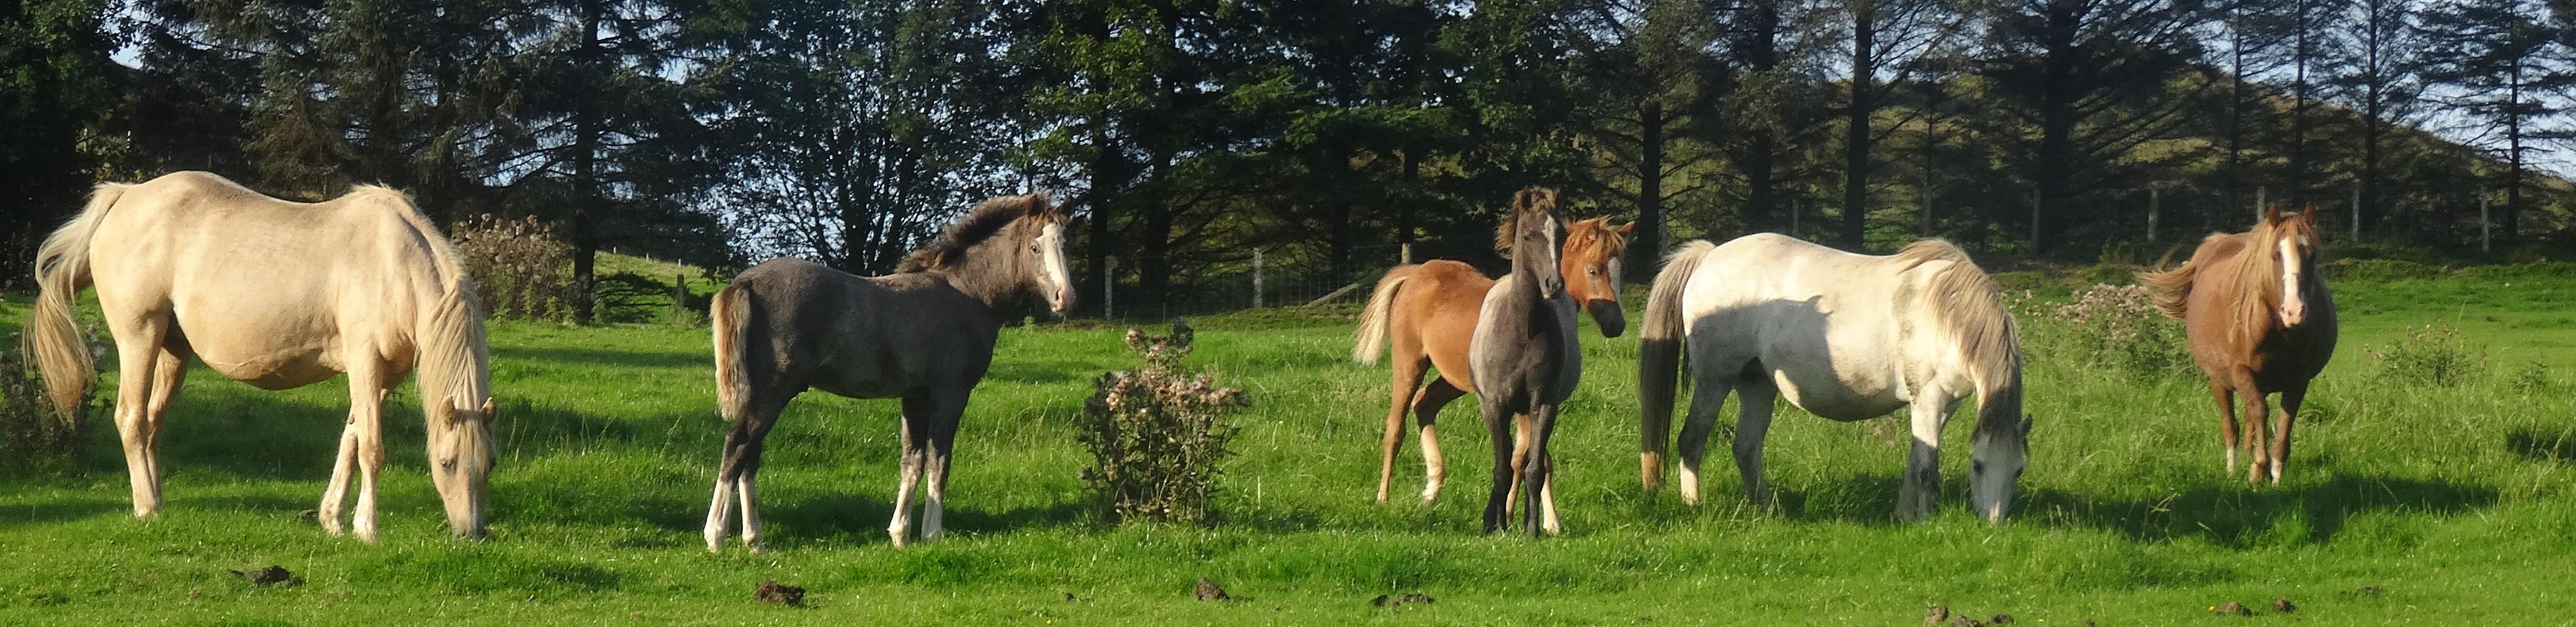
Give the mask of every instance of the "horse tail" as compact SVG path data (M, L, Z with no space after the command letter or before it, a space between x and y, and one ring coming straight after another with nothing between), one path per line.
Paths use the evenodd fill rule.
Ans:
M1649 493L1658 490L1664 456L1671 442L1670 424L1680 367L1681 345L1685 332L1681 299L1701 259L1716 248L1706 240L1693 240L1681 244L1670 253L1653 283L1646 303L1641 334L1639 389L1641 411L1641 485Z
M1360 319L1360 325L1356 331L1352 358L1361 364L1376 365L1388 340L1387 336L1391 323L1393 301L1399 291L1419 265L1407 264L1390 269L1376 286Z
M47 384L47 393L61 420L73 421L95 378L95 361L71 313L79 290L91 284L89 246L100 223L128 186L121 184L100 184L94 188L92 196L82 212L46 238L37 251L34 275L40 290L27 330L28 348Z
M710 313L715 358L716 380L720 414L727 421L737 420L746 412L750 394L750 385L745 376L747 366L744 357L749 313L748 290L739 284L726 286L711 300Z
M2182 320L2186 312L2186 304L2194 286L2197 275L2204 265L2202 255L2196 254L2178 267L2155 271L2141 271L2136 274L2136 278L2153 292L2154 305L2163 315L2176 320ZM2160 269L2165 263L2163 259L2157 265Z

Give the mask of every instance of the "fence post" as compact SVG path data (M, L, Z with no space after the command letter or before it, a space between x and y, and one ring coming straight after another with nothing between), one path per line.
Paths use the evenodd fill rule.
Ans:
M2486 192L2482 189L2479 199L2479 212L2481 228L2481 253L2491 253L2491 234L2490 201Z
M2035 251L2041 248L2041 226L2042 212L2041 207L2043 200L2042 193L2035 189L2032 196L2030 228L2031 232L2031 242Z
M1105 257L1102 269L1102 284L1103 320L1114 319L1114 277L1115 257Z
M2352 222L2350 230L2350 239L2357 242L2361 239L2362 210L2361 205L2361 187L2357 182L2352 188L2350 209L2351 207Z
M1411 251L1411 242L1405 242L1400 244L1400 265L1405 264L1411 264L1413 259Z
M2160 187L2149 187L2150 199L2146 223L2147 227L2146 237L2147 241L2152 242L2156 240L2158 232L2158 226L2160 211Z
M1262 251L1255 247L1252 251L1252 307L1257 309L1263 307L1263 258Z
M2256 200L2253 209L2254 223L2259 225L2266 216L2265 208L2267 204L2267 188L2262 186L2258 186Z

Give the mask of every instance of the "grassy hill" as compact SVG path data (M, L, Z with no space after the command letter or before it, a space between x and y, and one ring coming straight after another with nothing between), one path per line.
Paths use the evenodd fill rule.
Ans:
M1964 511L1969 421L1945 433L1943 510L1925 524L1890 522L1905 430L1892 420L1832 424L1784 407L1767 451L1781 511L1749 510L1719 444L1706 473L1710 503L1694 509L1636 489L1635 339L1584 334L1587 374L1558 435L1566 538L1488 537L1475 532L1487 465L1479 419L1456 406L1443 419L1453 477L1439 502L1372 504L1387 372L1350 363L1348 314L1279 310L1199 319L1198 363L1252 395L1220 502L1227 520L1214 528L1096 525L1077 472L1089 463L1071 429L1096 373L1130 364L1113 325L1067 324L1008 329L959 439L945 541L894 550L883 536L895 477L894 403L806 394L779 423L761 484L772 554L706 553L698 538L723 425L714 415L705 330L679 326L497 323L491 336L501 408L492 539L449 541L423 467L417 401L406 386L389 407L382 544L330 537L298 515L318 498L347 401L334 383L274 394L195 372L162 437L168 506L158 520L132 520L114 435L95 433L78 477L0 477L0 624L249 625L431 621L443 624L1460 624L1916 624L1933 603L1979 617L2008 612L2022 625L2183 624L2216 620L2209 607L2239 600L2267 624L2549 624L2576 613L2565 572L2576 555L2576 349L2576 278L2563 263L2336 281L2345 332L2334 364L2317 384L2284 485L2254 488L2221 471L2207 389L2191 375L2133 377L2078 366L2074 354L2032 351L2033 460L2010 522L1990 528ZM2390 380L2368 354L2429 323L2456 326L2489 365L2455 388ZM808 609L753 601L753 586L770 579L810 588ZM306 578L300 588L255 587L226 571L276 564ZM1197 577L1219 582L1237 600L1207 603L1190 598ZM0 298L0 333L23 321L24 297ZM1374 596L1420 591L1437 603L1378 607ZM1419 485L1419 458L1408 442L1399 486ZM2032 277L2040 292L2064 287L2062 278ZM2297 603L2294 615L2269 610L2275 596Z

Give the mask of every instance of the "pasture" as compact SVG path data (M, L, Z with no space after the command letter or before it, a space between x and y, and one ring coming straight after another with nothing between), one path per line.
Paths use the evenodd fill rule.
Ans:
M444 624L1329 624L1917 624L1932 603L1977 617L2009 612L2022 625L2165 625L2237 621L2206 608L2240 600L2261 624L2569 624L2576 607L2576 330L2576 267L2549 264L2333 281L2345 331L2333 363L2313 388L2284 484L2257 488L2221 470L2214 409L2196 372L2144 377L2085 367L2034 346L2027 380L2033 456L2007 523L1988 527L1966 510L1968 419L1954 419L1944 438L1942 504L1924 524L1892 522L1905 433L1900 422L1827 423L1782 404L1767 450L1778 511L1746 508L1721 439L1707 463L1704 506L1637 489L1636 335L1604 340L1584 324L1585 375L1554 436L1565 537L1478 534L1488 457L1473 403L1455 403L1441 418L1453 474L1438 503L1419 504L1420 456L1409 439L1390 504L1371 503L1388 372L1349 362L1353 309L1277 310L1201 318L1194 363L1249 393L1216 527L1100 526L1077 474L1089 461L1071 427L1097 373L1134 363L1118 339L1127 327L1072 323L1007 329L958 439L945 539L895 550L884 535L896 473L895 403L805 394L780 419L762 478L768 554L706 553L699 538L721 437L704 328L497 323L491 333L499 458L488 541L451 540L424 470L418 398L406 384L389 405L382 544L331 537L300 515L319 499L347 400L337 382L271 394L198 370L174 406L162 443L167 507L156 520L132 520L112 427L98 426L79 476L0 479L0 625L300 625L402 621ZM2455 326L2488 364L2454 388L2389 379L2369 355L2429 323ZM227 571L277 564L306 579L300 587L255 587ZM768 579L808 587L807 608L754 601L752 587ZM2063 299L2059 276L2020 275L2003 282ZM24 322L27 298L13 293L0 306L0 333ZM1218 582L1235 600L1194 601L1193 580ZM1371 598L1411 591L1437 602L1379 608ZM2296 613L2272 611L2275 596L2295 601Z

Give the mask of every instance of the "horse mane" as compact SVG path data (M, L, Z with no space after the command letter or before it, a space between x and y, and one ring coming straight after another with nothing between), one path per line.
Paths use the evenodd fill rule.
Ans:
M414 243L431 256L439 298L415 325L413 340L418 354L417 367L422 408L432 416L452 416L454 409L477 410L489 397L488 350L483 322L484 310L460 256L450 241L416 209L407 193L379 185L359 185L337 200L355 203L372 203L384 207L411 227Z
M1626 238L1615 236L1616 228L1609 225L1610 217L1606 216L1572 222L1566 230L1569 247L1591 248L1599 250L1605 258L1616 259L1624 257L1627 242Z
M1554 212L1557 208L1558 192L1552 188L1533 186L1516 192L1510 209L1506 212L1495 233L1495 246L1497 253L1509 260L1518 237L1518 219L1526 212Z
M1069 219L1069 211L1053 202L1051 194L1044 191L1025 195L995 197L979 203L964 216L944 228L938 238L928 245L912 253L899 263L896 272L902 273L951 268L963 260L965 252L993 236L1020 218L1032 216L1040 218L1043 224L1060 223Z
M1950 264L1933 270L1920 297L1933 302L1932 312L1953 335L1981 386L1978 433L2004 437L2020 437L2023 431L2020 396L2022 361L2017 326L2008 312L1997 284L1958 247L1940 238L1915 241L1892 256L1899 262L1899 272L1910 272L1934 261Z

